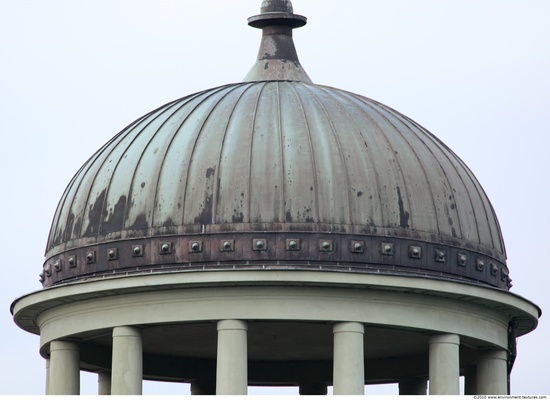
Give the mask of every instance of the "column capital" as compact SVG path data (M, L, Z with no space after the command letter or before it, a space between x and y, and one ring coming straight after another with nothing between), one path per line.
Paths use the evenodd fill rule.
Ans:
M135 327L127 326L120 326L118 327L114 327L112 333L112 337L121 337L126 336L137 337L141 337L141 329Z
M61 351L65 350L72 351L79 351L79 347L77 343L72 341L55 340L50 343L50 354L54 351Z
M459 345L460 343L460 336L456 334L437 334L432 336L431 336L429 340L429 344L442 343L446 343L450 344Z
M508 359L508 352L505 350L500 350L496 349L494 350L489 350L481 351L479 354L479 359L494 359L507 361Z
M362 323L356 322L340 322L333 325L333 333L351 332L356 333L364 334L365 332L364 326Z
M236 320L221 320L217 322L217 329L218 331L225 330L243 330L247 331L248 329L248 325L246 321Z

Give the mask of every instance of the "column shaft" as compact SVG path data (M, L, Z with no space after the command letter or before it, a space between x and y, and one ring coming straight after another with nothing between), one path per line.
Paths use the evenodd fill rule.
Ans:
M52 341L50 344L50 361L48 385L48 390L47 394L54 395L80 395L80 368L79 349L77 343L66 341Z
M477 392L477 365L471 365L465 368L464 379L464 395L475 395Z
M335 324L333 330L334 338L333 383L333 391L334 395L364 395L364 327L361 323L353 322L344 322Z
M507 352L504 350L496 350L492 351L488 351L483 353L478 360L477 367L477 394L482 395L507 395L508 390L507 379Z
M452 334L440 334L432 337L429 342L429 382L430 380L429 391L429 395L460 395L459 382L459 347L460 339L458 335Z
M98 395L110 395L111 393L111 372L109 371L101 371L99 372L98 373Z
M49 394L49 390L50 368L50 358L46 359L46 373L45 390L45 394Z
M246 395L248 382L247 361L247 323L243 321L233 320L223 320L218 322L217 326L218 334L217 361L216 390L216 395Z
M143 366L142 343L141 332L139 329L131 327L115 327L113 330L112 373L111 382L111 395L142 395Z

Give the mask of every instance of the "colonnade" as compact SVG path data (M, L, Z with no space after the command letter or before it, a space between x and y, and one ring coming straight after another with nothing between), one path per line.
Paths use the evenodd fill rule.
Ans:
M113 331L111 371L103 371L98 373L98 393L117 395L142 395L143 363L141 330L134 327L115 327ZM217 322L218 340L215 392L219 395L247 395L247 362L247 322L239 320L223 320ZM354 322L343 322L334 324L333 387L334 395L364 395L365 368L364 351L364 327L362 323ZM455 334L434 334L429 341L429 395L459 395L459 354L460 336ZM79 347L76 342L57 340L50 342L50 357L47 361L47 372L46 393L54 395L78 395L80 391ZM481 354L474 372L467 377L467 394L507 394L507 355L505 350L491 350ZM399 382L399 394L409 394L422 395L427 393L427 380L417 378L411 378ZM311 384L300 387L300 394L326 394L326 386ZM192 394L204 394L203 382L197 382L191 389Z

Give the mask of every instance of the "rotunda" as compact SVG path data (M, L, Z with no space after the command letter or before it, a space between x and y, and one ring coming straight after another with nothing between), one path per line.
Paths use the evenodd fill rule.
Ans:
M192 394L246 394L248 385L299 386L301 394L325 394L331 384L335 394L363 394L365 384L398 382L400 394L426 394L428 381L430 394L460 394L459 377L465 376L467 394L508 394L516 338L535 329L541 309L510 291L511 283L503 239L495 212L477 179L460 158L432 134L396 110L360 95L313 83L299 62L291 31L306 24L306 17L294 14L290 0L264 0L259 15L249 18L249 25L263 31L257 61L242 82L213 88L175 100L134 121L91 156L71 180L62 196L53 219L40 280L44 288L16 300L11 307L16 323L24 330L40 335L40 352L48 364L47 394L79 394L79 371L98 372L100 394L141 394L142 379L191 383Z

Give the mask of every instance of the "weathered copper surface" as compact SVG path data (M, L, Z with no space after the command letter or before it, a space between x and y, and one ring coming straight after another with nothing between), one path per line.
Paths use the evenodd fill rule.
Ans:
M409 269L409 273L461 279L507 288L509 281L505 261L505 252L496 216L480 184L462 161L434 136L403 115L373 100L337 89L300 82L265 81L227 85L195 94L167 104L133 123L92 156L72 180L58 205L48 242L45 267L51 266L43 284L49 285L92 273L107 274L131 268L143 271L167 268L214 266L219 262L229 268L260 267L265 263L286 268L292 265L343 266L367 272ZM295 238L309 244L300 251L287 252L285 240ZM133 243L144 245L144 256L124 258ZM267 238L268 251L252 251L253 238ZM122 257L115 263L105 261L106 250L117 247ZM331 253L310 244L321 239L334 240ZM234 239L235 252L219 252L220 240ZM201 240L204 253L187 252L189 240ZM380 256L380 245L395 242L395 255ZM351 252L352 240L368 243L364 254ZM157 253L160 242L170 242L174 250L169 256ZM96 265L83 262L86 252L96 249ZM421 258L408 256L409 246L421 246ZM79 266L70 268L67 261L74 252ZM476 258L484 259L484 270L476 272ZM458 263L460 251L467 256L466 267ZM63 263L60 272L53 267L58 258ZM444 251L443 262L436 257L436 249ZM491 274L492 264L498 269Z
M336 233L298 232L271 233L267 232L250 232L240 233L228 232L212 234L166 236L110 242L71 250L58 254L46 264L45 283L50 284L66 281L155 272L171 272L244 269L255 270L310 270L398 275L449 279L455 281L483 283L505 288L508 282L508 270L502 262L478 252L457 248L452 246L407 239L381 237L370 235L352 235Z
M92 156L71 181L60 202L52 224L41 281L46 285L123 274L219 269L313 269L346 272L395 274L465 281L507 289L510 285L503 241L496 216L479 182L459 158L435 137L408 118L386 106L359 95L324 86L313 85L300 64L292 38L292 29L305 25L307 18L294 14L290 0L264 0L260 15L249 18L249 25L263 30L258 60L243 82L211 89L176 100L135 121Z

